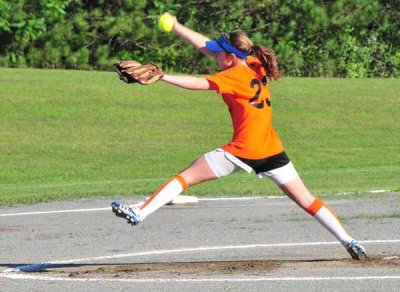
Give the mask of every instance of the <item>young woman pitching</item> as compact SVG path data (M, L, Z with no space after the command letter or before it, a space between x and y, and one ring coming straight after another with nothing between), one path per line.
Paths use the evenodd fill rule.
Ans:
M353 259L360 259L366 257L365 249L348 234L331 208L320 199L312 195L303 183L286 153L282 143L272 124L272 109L269 83L271 79L279 79L280 75L276 58L274 53L271 49L255 44L240 30L236 30L225 33L217 40L210 40L203 35L190 29L178 22L175 17L172 30L181 38L206 55L216 59L221 71L203 78L188 76L178 76L165 74L161 79L167 83L187 89L196 90L213 90L220 94L229 110L233 126L233 136L230 142L201 156L190 166L168 180L150 197L143 204L140 208L113 202L112 209L117 216L127 219L129 223L135 225L141 222L149 215L164 205L170 202L189 187L203 182L220 178L227 176L238 170L243 170L250 173L254 170L259 178L268 177L291 199L319 222L342 243Z

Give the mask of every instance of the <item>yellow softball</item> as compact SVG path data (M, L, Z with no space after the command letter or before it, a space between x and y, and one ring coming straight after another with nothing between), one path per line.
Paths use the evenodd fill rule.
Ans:
M163 14L162 14L159 19L158 22L158 28L162 31L166 32L170 32L173 28L175 20L173 16L167 12Z

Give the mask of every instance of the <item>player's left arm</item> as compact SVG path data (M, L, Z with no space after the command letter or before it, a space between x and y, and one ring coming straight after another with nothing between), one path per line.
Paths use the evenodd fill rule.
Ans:
M161 80L162 80L168 83L182 88L196 90L207 90L211 87L207 79L199 77L187 76L169 75L165 74Z

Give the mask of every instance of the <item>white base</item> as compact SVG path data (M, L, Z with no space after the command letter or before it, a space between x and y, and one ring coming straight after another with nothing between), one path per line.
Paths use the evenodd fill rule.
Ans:
M168 204L168 205L177 204L185 204L198 203L198 198L194 196L179 195L179 196L174 199L174 200L169 203Z
M178 197L177 197L172 201L168 203L167 204L167 205L180 204L191 204L198 203L198 198L194 196L179 195ZM145 202L146 201L143 201L130 205L131 207L140 208ZM146 200L148 199L147 197Z

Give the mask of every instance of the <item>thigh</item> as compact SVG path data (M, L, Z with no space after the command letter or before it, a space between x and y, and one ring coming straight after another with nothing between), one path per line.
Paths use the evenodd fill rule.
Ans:
M293 180L298 177L298 174L292 163L292 162L289 161L286 165L264 172L261 172L257 173L258 178L268 177L270 179L276 184L279 186L287 183L292 181Z
M299 176L292 163L290 162L284 166L262 173L258 173L259 177L262 176L266 176L270 178L275 184L277 184L284 193L297 204L304 209L308 208L311 205L315 198L308 190Z
M190 166L179 173L186 181L189 187L199 183L206 181L212 180L218 178L214 173L208 164L204 156L205 155L203 155L191 164Z
M190 186L206 181L224 177L229 175L235 171L240 169L240 166L236 164L228 158L225 151L221 149L216 149L205 154L198 159L190 166L181 172L180 175L184 177L188 184Z
M283 184L279 185L280 189L291 199L297 204L304 209L306 209L314 202L315 198L308 190L299 176L297 176L297 177L290 181Z

